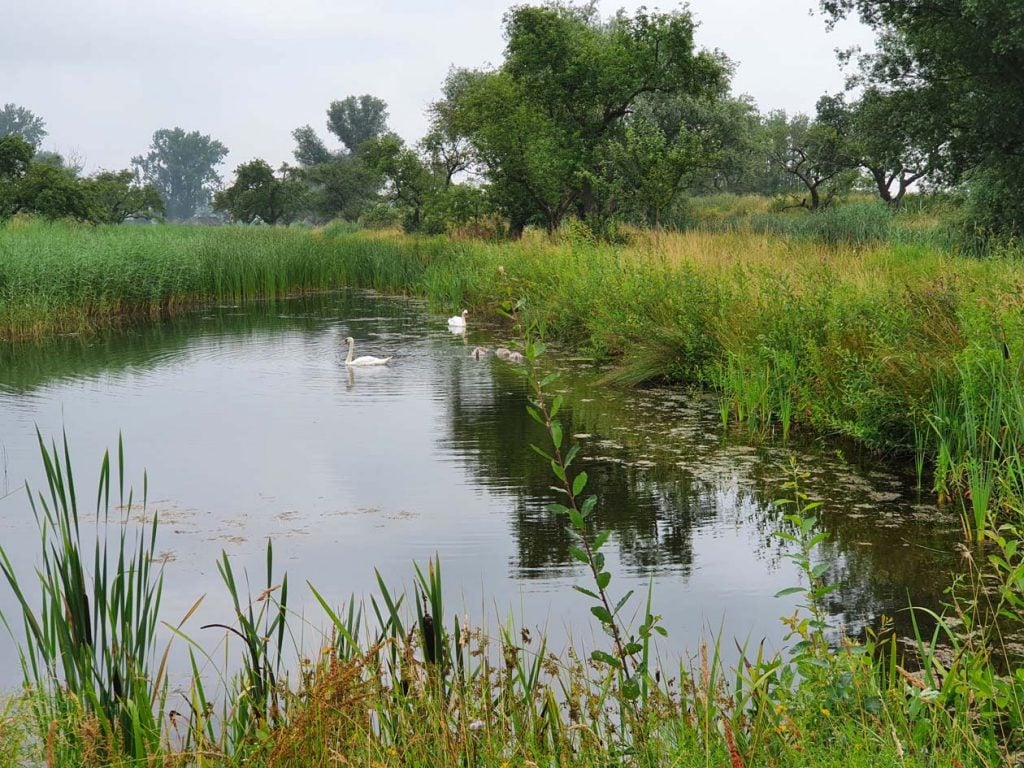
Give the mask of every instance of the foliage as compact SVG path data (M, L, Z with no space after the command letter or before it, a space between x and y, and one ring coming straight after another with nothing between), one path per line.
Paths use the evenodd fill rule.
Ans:
M250 224L257 220L267 224L288 223L295 218L303 206L305 187L295 179L287 167L282 168L281 177L276 177L270 166L263 159L256 159L238 166L233 184L216 193L213 200L213 210L225 212L235 221Z
M163 218L165 207L162 199L156 189L151 185L140 185L130 170L116 172L102 171L83 181L91 212L90 219L96 223L119 224L130 219L140 219L151 220Z
M797 205L813 211L827 207L849 190L856 178L856 162L842 127L827 96L818 101L818 117L813 121L805 115L799 114L789 118L784 111L777 111L769 115L766 126L770 137L769 161L778 171L791 175L801 183L807 196L800 199Z
M921 97L915 105L917 119L930 124L929 135L944 137L945 172L955 181L970 176L976 179L975 218L987 233L1018 235L1024 233L1024 190L1019 172L1024 145L1019 128L1024 117L1024 67L1020 66L1024 49L1024 7L1019 0L1006 2L945 0L822 0L821 6L833 21L854 13L878 33L876 51L860 58L862 79L885 91L918 93Z
M541 224L551 233L570 212L584 218L607 216L615 208L614 187L600 182L607 143L624 132L627 117L644 94L709 94L721 90L724 78L722 61L707 53L694 53L692 16L685 11L666 14L638 11L632 18L623 12L604 22L597 17L593 6L543 6L516 6L505 17L506 48L504 64L496 71L452 73L446 86L448 103L434 107L440 123L450 134L465 137L491 186L491 194L517 236L529 222Z
M392 133L362 143L361 152L364 161L385 180L385 197L394 205L405 212L404 225L407 231L419 230L422 222L424 205L436 186L436 180L414 151L406 147L401 139Z
M12 103L6 103L0 110L0 139L10 136L20 137L34 149L38 148L47 133L44 121L26 108Z
M376 97L365 94L360 96L349 96L339 101L333 101L328 108L327 127L342 143L350 153L357 153L364 142L380 137L386 132L388 115L386 102Z
M164 201L167 217L176 221L190 218L207 205L213 192L221 180L216 168L229 152L222 143L196 131L187 132L177 127L172 129L161 129L155 132L149 152L145 155L133 157L131 162L140 180L156 189Z
M78 712L97 721L99 732L91 745L78 734L70 734L60 745L61 757L71 763L98 749L100 760L112 760L123 754L143 761L160 750L165 689L164 666L155 671L155 638L162 588L162 576L154 566L157 523L156 518L131 541L127 532L129 518L136 511L131 490L125 498L123 450L119 442L117 460L118 509L124 510L125 520L111 520L110 494L112 469L109 454L104 456L100 473L95 522L97 533L92 558L84 542L67 438L59 451L55 443L48 449L40 435L39 440L49 491L28 497L40 531L43 565L38 572L41 606L37 609L30 604L33 590L15 574L7 552L0 546L0 571L18 601L26 637L19 649L25 684L38 693L33 709L39 732L46 734L52 725ZM109 526L122 527L109 543L103 530ZM51 752L58 750L51 737L48 741ZM145 515L145 494L140 509Z

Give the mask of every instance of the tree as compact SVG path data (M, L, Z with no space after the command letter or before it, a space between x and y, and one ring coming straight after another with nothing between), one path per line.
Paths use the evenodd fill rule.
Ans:
M1012 0L821 0L821 6L832 22L854 13L877 32L876 51L860 58L860 79L887 93L919 92L922 96L914 108L930 122L929 135L945 137L943 170L951 181L970 181L978 225L997 233L1024 235L1024 79L1024 1Z
M769 161L774 168L797 179L807 194L796 205L813 211L829 206L837 197L849 190L856 178L856 160L850 148L839 114L827 96L818 101L818 119L813 121L806 115L798 114L790 118L781 110L770 113L766 121L766 127L770 138Z
M909 187L915 182L929 176L934 176L945 163L944 154L945 136L934 133L935 124L929 117L933 107L927 103L929 93L920 89L906 89L886 92L872 86L865 91L858 101L851 107L852 117L851 141L859 164L869 173L882 200L894 208L900 205Z
M31 163L23 176L14 183L13 212L33 213L50 219L71 218L87 221L92 220L92 212L84 186L80 180L67 170L44 163Z
M45 122L26 108L7 102L0 111L0 137L14 135L19 136L35 149L39 146L46 135Z
M234 183L214 196L213 209L228 213L233 220L249 224L258 219L268 224L286 223L294 219L302 204L302 198L305 191L303 185L291 177L287 166L282 168L280 178L275 176L271 167L263 159L255 159L237 167Z
M439 110L451 135L465 136L491 185L491 195L508 218L513 236L530 222L541 223L551 232L569 212L595 216L615 206L601 194L611 188L600 185L608 143L623 135L626 120L644 94L672 93L715 94L724 88L726 68L722 59L706 52L694 53L694 22L689 12L618 14L607 21L599 19L593 5L514 6L504 17L507 42L503 66L490 72L458 71L449 76L451 94Z
M291 133L296 142L296 147L293 154L297 162L303 167L310 167L330 162L335 158L333 154L319 137L311 126L307 125L296 129Z
M162 219L166 210L162 199L154 186L139 184L134 173L130 169L116 172L104 171L97 173L83 182L91 213L90 218L97 223L119 224L129 219Z
M404 225L407 230L414 231L420 229L424 206L428 198L438 185L436 179L420 159L416 152L406 147L402 139L394 134L387 134L381 137L367 141L361 147L361 153L367 164L378 172L385 181L385 193L391 203L405 211Z
M329 107L327 125L330 131L336 135L350 153L356 153L363 142L383 135L387 129L387 121L388 115L386 102L370 95L365 94L360 96L349 96L339 101L332 102Z
M164 200L168 218L172 220L182 220L190 218L202 207L208 204L212 193L222 181L215 168L229 152L222 143L196 131L186 133L182 128L158 130L154 135L148 155L134 157L131 161L140 180L153 186Z

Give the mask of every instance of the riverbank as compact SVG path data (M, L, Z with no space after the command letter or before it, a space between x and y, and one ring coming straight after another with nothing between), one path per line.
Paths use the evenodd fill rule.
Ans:
M1024 505L1024 267L1014 261L965 259L933 246L888 243L830 246L809 239L746 231L635 234L625 246L600 245L571 230L554 240L535 234L513 244L412 237L391 233L353 233L329 226L320 230L231 227L90 227L15 220L0 232L0 338L26 340L168 315L201 304L261 300L346 286L425 296L440 314L469 307L472 319L513 313L518 322L578 353L614 361L613 380L630 385L661 378L712 389L720 395L722 420L758 436L802 428L855 440L873 450L913 456L921 483L933 485L943 499L964 494L966 526L980 538L991 510L1013 514Z

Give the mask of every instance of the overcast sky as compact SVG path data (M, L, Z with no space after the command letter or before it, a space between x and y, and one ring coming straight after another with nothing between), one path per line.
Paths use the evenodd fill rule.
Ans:
M331 101L352 94L372 93L388 102L391 128L411 142L426 132L425 107L434 99L449 68L500 64L503 45L501 18L513 0L179 0L0 0L0 103L15 102L44 118L49 133L43 147L81 158L87 170L126 168L132 155L144 153L156 129L177 126L210 134L230 148L225 171L258 156L275 165L292 160L291 129L309 123L326 137L325 110ZM822 16L810 13L817 0L691 0L699 47L722 49L737 65L732 90L753 96L760 108L810 112L821 93L841 91L843 80L833 50L853 44L870 45L869 31L849 21L829 35ZM641 3L600 1L602 15Z

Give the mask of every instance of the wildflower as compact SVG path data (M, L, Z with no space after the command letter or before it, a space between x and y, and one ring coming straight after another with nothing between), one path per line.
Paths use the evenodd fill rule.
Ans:
M821 712L824 716L829 717L831 713L829 709L822 706L821 711Z

